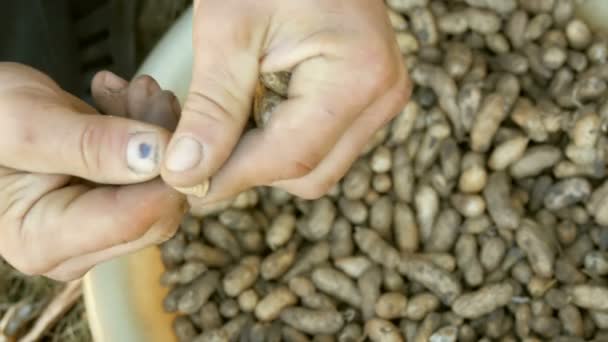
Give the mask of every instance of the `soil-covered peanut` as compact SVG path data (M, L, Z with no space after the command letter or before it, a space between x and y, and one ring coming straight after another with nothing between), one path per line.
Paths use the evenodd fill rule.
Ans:
M178 302L177 309L181 312L189 314L192 314L199 310L207 301L215 291L220 281L220 274L216 271L209 271L194 280L185 290L181 295Z
M381 295L375 305L375 311L377 316L383 319L391 320L403 317L405 316L407 308L407 299L402 293L396 292L388 292Z
M271 249L275 249L280 247L286 244L292 236L295 230L296 224L296 220L293 214L286 213L282 213L273 219L273 220L265 236L266 243Z
M491 142L497 129L508 113L504 97L499 94L492 94L487 96L484 102L483 102L471 131L471 149L476 152L486 152L490 147Z
M324 262L329 259L330 248L329 244L325 241L321 241L311 246L306 250L302 251L300 255L296 257L296 261L286 274L284 276L285 279L288 280L300 274L305 273L309 271L316 265Z
M580 310L573 305L569 305L559 310L559 317L565 333L572 336L577 336L581 337L584 335L583 320Z
M417 217L420 233L421 240L424 241L428 240L432 232L434 223L439 210L439 197L437 193L433 188L433 187L427 184L423 184L418 187L415 196L415 208L417 212Z
M603 311L608 311L608 287L599 285L575 285L568 289L568 293L572 299L572 303L582 308Z
M361 200L349 200L345 198L341 198L338 203L341 212L345 218L349 220L352 224L357 225L363 224L367 221L369 214L369 210L365 203Z
M240 308L239 310L238 302L235 300L230 298L225 300L220 304L219 311L220 313L224 318L229 319L234 318L237 314L238 316Z
M386 291L397 292L403 291L406 287L405 281L401 275L397 270L385 268L383 270L383 287Z
M396 31L396 34L407 29L409 25L407 21L402 14L395 11L390 8L387 8L387 14L388 14L391 25L394 31Z
M445 326L435 331L431 336L429 340L432 342L453 342L457 341L458 335L458 328L455 326Z
M416 36L421 45L434 45L438 43L439 37L439 33L437 29L435 19L433 13L428 9L424 7L417 7L412 10L412 14L410 18L411 22L412 30Z
M416 333L412 341L418 342L429 341L433 333L439 326L441 322L441 317L438 313L434 312L426 316L426 317L420 324L416 329Z
M374 264L369 258L361 255L357 255L336 259L334 261L334 265L340 270L352 278L355 279L359 278L368 268Z
M460 112L456 102L457 90L457 85L451 76L444 70L438 67L433 66L429 64L420 64L412 71L411 76L414 81L423 86L430 87L438 95L439 105L446 114L450 121L453 127L454 133L457 139L461 140L463 133L462 123L460 121Z
M474 287L478 286L483 282L484 272L482 265L479 260L478 253L478 246L475 237L469 234L462 234L456 243L454 253L455 251L458 267L461 271L465 282L470 286Z
M399 329L393 324L390 321L377 318L374 318L367 321L365 325L365 332L369 339L373 342L403 342L404 340L400 333Z
M493 236L483 241L479 258L481 263L487 271L493 271L499 266L503 259L505 255L507 250L507 246L503 239L497 236Z
M308 296L301 298L302 305L305 307L316 310L335 310L337 306L336 301L327 295L321 292L316 292Z
M439 214L436 221L430 236L425 244L425 251L432 252L448 252L454 245L459 232L458 229L461 223L461 217L454 209L447 209Z
M483 156L477 153L470 152L464 155L462 159L462 169L459 181L459 189L464 193L477 193L482 191L486 187L487 181L487 172L484 166L486 164Z
M406 276L411 280L420 283L440 298L443 303L450 304L459 296L462 291L461 285L454 276L429 261L414 257L403 261L400 266L400 272Z
M246 312L252 312L255 308L256 307L259 300L259 296L258 295L254 290L250 289L241 293L238 298L238 304L241 311Z
M593 275L600 276L604 276L608 275L608 252L592 251L585 255L584 263L585 271Z
M331 243L331 256L334 260L352 255L353 251L355 247L352 237L353 231L351 224L344 218L341 217L336 219L332 228L331 234L329 238Z
M295 261L297 250L297 245L292 243L285 247L277 250L271 254L270 254L261 262L260 269L260 274L263 279L267 280L278 279L292 266Z
M499 229L517 229L520 222L520 215L513 206L512 202L510 201L511 195L511 180L506 172L499 171L494 173L489 177L488 184L483 193L486 201L489 214Z
M506 305L510 302L513 295L513 289L512 284L504 283L502 284L495 284L485 286L474 292L462 294L453 302L452 309L458 315L465 318L478 318L491 312L498 308Z
M230 228L237 231L253 230L258 228L258 223L250 212L244 210L234 209L228 209L219 215L219 219L221 223Z
M393 217L393 203L391 199L387 196L383 196L376 200L371 207L370 211L369 220L370 227L378 232L385 239L391 237L391 229Z
M577 19L573 19L566 25L565 32L569 43L572 48L577 49L582 49L587 48L591 41L592 34L588 26L581 20Z
M444 67L447 72L454 78L458 79L463 77L472 65L473 59L473 55L471 49L464 44L460 43L452 43L447 48L447 53L444 60Z
M330 267L322 267L314 270L311 274L311 278L317 289L330 295L335 298L345 302L356 308L360 307L362 298L358 288L353 280L343 273Z
M427 0L387 0L387 5L394 10L402 13L406 13L416 7L424 7L428 5L429 1Z
M224 250L228 252L232 257L236 259L240 257L241 253L241 249L238 241L232 232L218 221L210 220L205 222L205 225L202 233L206 240L216 247Z
M430 293L420 293L410 298L407 305L406 312L405 316L409 319L417 321L422 320L428 313L432 312L438 308L441 303L439 299L434 295Z
M361 310L363 318L367 320L371 318L375 315L375 305L377 302L380 295L382 280L382 272L380 268L376 266L372 266L365 271L358 280L358 287L361 298Z
M176 334L179 341L190 341L194 339L198 335L195 327L188 317L184 316L177 316L172 323L172 327Z
M292 342L309 342L310 340L307 335L289 326L282 326L281 331L281 340Z
M522 221L522 225L516 234L517 245L526 253L530 265L534 271L534 272L543 277L550 277L553 275L554 267L555 254L549 238L543 228L531 220L526 219Z
M393 226L393 235L396 245L401 252L414 252L418 250L419 246L419 231L415 216L413 211L409 205L405 203L396 203L393 213L394 213Z
M236 297L243 291L251 287L255 283L260 271L260 258L256 256L250 256L245 258L233 269L225 275L222 281L223 289L228 296Z
M515 162L522 158L529 143L529 138L522 136L516 136L504 142L496 147L493 151L488 162L489 167L494 170L504 170L506 169Z
M289 72L283 71L282 72L266 73L261 74L260 78L265 87L266 87L278 94L286 98L288 94L288 86L290 81L291 75Z
M548 145L539 145L534 147L529 148L521 159L513 164L510 168L511 175L515 178L522 178L536 176L546 169L558 164L556 163L562 159L562 151L556 147Z
M579 202L587 200L591 194L591 185L588 180L578 177L573 177L575 178L566 179L556 183L548 189L544 200L544 204L547 209L554 210L559 210L573 205Z
M168 270L162 275L161 279L161 283L165 286L169 286L179 284L189 284L197 278L202 274L208 270L207 266L201 262L194 262L188 262L184 264L178 268L172 270Z
M335 334L340 331L344 324L344 319L339 312L330 310L313 310L300 307L291 307L283 310L280 315L280 319L286 324L302 332L309 334Z
M329 234L332 225L336 216L336 208L332 201L329 198L325 197L314 202L310 214L307 219L297 226L299 234L308 240L317 241L323 239Z
M371 185L372 171L366 161L362 161L360 162L356 162L351 168L342 181L342 191L345 198L353 200L363 198L369 189Z
M200 242L191 242L185 249L183 253L183 258L188 261L199 261L203 263L209 267L220 267L225 266L232 260L229 254L223 250L206 245Z
M284 308L294 305L297 301L297 296L286 287L282 286L273 290L258 302L255 308L255 317L261 321L270 321L276 319Z
M608 225L608 181L599 187L593 192L591 197L589 201L586 205L588 210L594 217L597 222L602 225Z
M253 115L255 124L259 127L264 127L270 120L274 111L285 99L284 97L271 90L264 86L263 82L258 82L255 91L256 95L254 98L253 111Z
M484 214L477 217L471 218L466 219L463 223L461 230L463 233L478 234L482 233L489 229L493 223L488 215Z
M397 198L402 201L408 203L412 201L414 190L414 182L415 180L414 171L411 160L403 146L395 149L393 156L394 159L393 164L393 168L391 173L394 193Z
M387 267L394 268L398 266L400 261L400 256L397 250L384 240L383 240L381 236L373 230L361 227L357 227L355 230L354 239L359 249L370 257L374 261Z
M339 342L354 342L358 341L362 338L363 334L363 328L359 324L351 323L346 325L338 335L336 340Z
M532 326L532 330L541 336L545 338L551 338L555 337L560 333L561 327L560 321L557 318L544 316L540 316L533 319Z
M380 173L382 174L377 174L373 176L372 182L372 186L375 191L381 194L389 193L392 188L392 180L391 176L387 173Z

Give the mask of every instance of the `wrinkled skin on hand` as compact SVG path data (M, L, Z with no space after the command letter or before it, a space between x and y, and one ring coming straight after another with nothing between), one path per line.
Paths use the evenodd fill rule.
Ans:
M411 86L382 0L267 0L194 0L194 64L193 79L176 132L171 140L162 171L164 181L188 195L193 209L230 197L253 186L276 186L302 198L312 199L320 197L343 177L372 135L391 120L404 106L411 93ZM243 132L251 112L252 99L260 73L287 71L292 73L287 100L278 106L265 127ZM203 185L210 180L209 192Z
M43 275L57 280L66 281L80 277L96 264L164 241L173 235L186 209L185 197L168 186L159 178L161 161L179 112L179 105L171 93L163 92L155 81L148 77L140 77L129 83L108 72L98 73L93 82L93 94L98 106L108 115L103 115L83 102L64 91L48 77L26 66L10 63L0 63L0 255L19 270L27 274Z

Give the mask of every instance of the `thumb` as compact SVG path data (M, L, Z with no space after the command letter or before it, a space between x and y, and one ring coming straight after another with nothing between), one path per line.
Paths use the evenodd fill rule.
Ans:
M263 37L263 32L258 32L249 24L254 20L241 9L232 11L231 6L218 6L210 2L200 2L196 9L193 39L194 52L193 75L190 87L176 131L171 140L163 166L162 175L165 182L183 193L190 195L202 196L206 193L209 179L226 161L237 143L248 120L252 98L258 74L258 56Z
M160 173L160 161L169 139L169 132L160 127L123 118L97 115L85 115L69 112L48 112L44 113L27 111L13 113L9 111L0 117L0 165L18 170L37 173L70 175L86 179L93 182L108 184L126 184L142 182L157 177Z

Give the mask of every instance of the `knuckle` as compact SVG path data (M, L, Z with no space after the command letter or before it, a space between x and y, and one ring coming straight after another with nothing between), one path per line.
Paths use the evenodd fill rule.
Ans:
M190 114L195 114L199 116L203 116L213 123L222 124L229 120L233 119L225 104L215 97L205 92L194 89L188 93L188 96L183 108L185 113Z
M133 81L133 83L140 86L144 86L151 85L156 83L156 80L149 75L145 74L144 75L140 75L136 77Z
M172 238L176 233L180 225L176 224L166 224L168 225L163 225L163 226L158 232L156 241L158 242L156 243L162 243Z
M106 236L103 246L118 246L133 242L142 238L147 234L155 234L155 231L160 228L165 229L162 224L164 220L160 218L158 214L147 210L140 209L136 209L129 215L120 215L110 223L112 228ZM111 196L108 200L113 200L116 196L120 196L118 192L109 192L107 196ZM170 212L172 207L166 205L164 208ZM171 228L167 226L167 230Z
M317 200L321 198L326 195L331 189L333 185L328 182L320 182L318 183L313 183L308 186L304 187L295 194L296 195L306 200Z
M238 82L231 72L224 68L218 67L212 74L208 74L197 79L195 86L190 89L187 100L184 106L184 111L188 113L202 114L219 123L238 123L243 120L242 116L247 110L249 104L241 94L247 93L239 88Z
M310 173L313 169L313 167L305 163L298 161L290 161L287 166L284 179L291 179L303 177Z
M309 174L320 164L321 158L317 156L312 152L300 152L296 157L288 162L287 167L287 177L292 178L298 178L303 177Z
M125 229L121 229L116 231L116 235L112 237L111 245L116 246L123 245L139 239L143 237L149 230L151 228L150 225L139 222L130 222L133 223L129 225L125 225Z
M103 146L105 134L105 131L102 125L96 125L93 123L87 123L82 129L78 138L80 163L84 173L88 173L95 170L99 170L102 166L101 146ZM66 152L67 150L66 158L72 159L75 157L69 152L72 150L72 146L66 146Z

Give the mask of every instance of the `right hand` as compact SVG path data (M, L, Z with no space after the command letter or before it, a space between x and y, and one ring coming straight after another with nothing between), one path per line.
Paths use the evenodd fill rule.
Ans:
M184 196L167 186L159 179L160 165L171 131L175 126L180 108L172 94L165 92L149 77L141 77L129 83L108 72L99 73L93 81L93 94L99 107L112 116L104 116L83 102L63 90L44 74L20 64L0 63L0 254L12 265L26 274L43 275L57 280L66 281L80 277L96 264L164 241L173 235L187 207ZM151 120L154 124L129 119Z
M383 2L376 0L194 0L193 48L194 52L192 80L181 118L170 144L161 177L171 186L189 195L193 212L254 187L270 186L282 189L301 198L314 199L324 196L348 171L372 136L382 127L387 125L403 108L411 93L411 84ZM277 106L264 127L243 131L248 123L252 101L260 74L291 71L287 100Z

